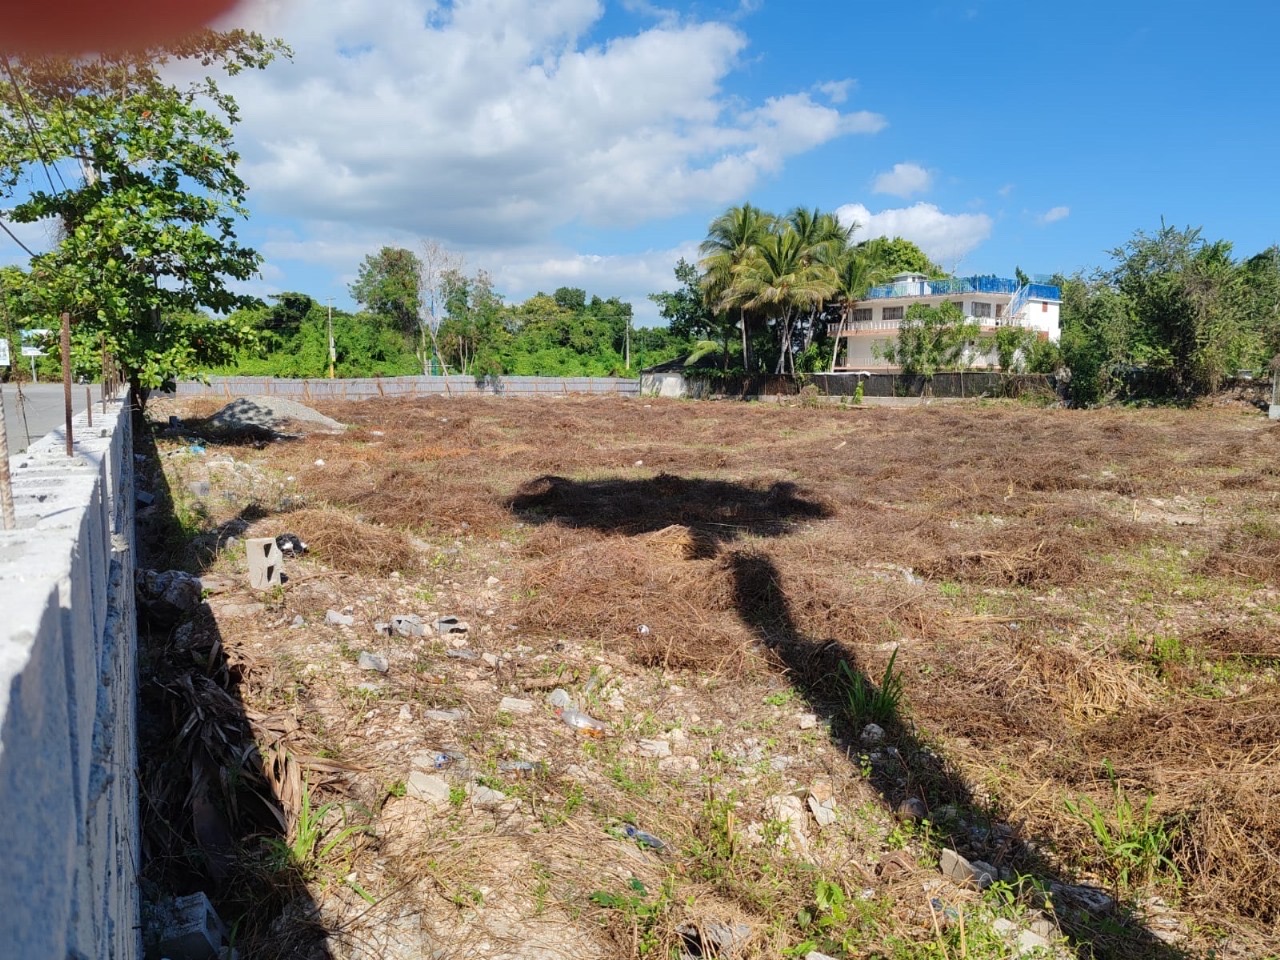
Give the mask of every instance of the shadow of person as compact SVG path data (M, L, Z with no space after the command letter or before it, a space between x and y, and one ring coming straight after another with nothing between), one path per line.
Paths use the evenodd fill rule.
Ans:
M965 779L938 748L925 744L891 691L880 693L891 672L878 684L869 677L852 646L834 638L809 637L798 627L782 574L767 551L767 540L787 535L803 524L835 517L835 509L791 483L754 484L663 475L645 479L604 479L576 481L556 476L542 476L524 484L506 505L525 522L593 530L609 536L632 537L682 524L702 548L688 559L719 557L731 580L734 612L814 711L828 720L833 744L866 775L890 812L906 819L928 818L933 839L968 859L985 861L1035 903L1052 906L1061 927L1078 956L1172 960L1186 956L1150 933L1129 909L1095 888L1072 883L1006 823L998 803L979 803ZM738 542L748 537L762 539L765 545ZM882 730L865 729L873 720Z

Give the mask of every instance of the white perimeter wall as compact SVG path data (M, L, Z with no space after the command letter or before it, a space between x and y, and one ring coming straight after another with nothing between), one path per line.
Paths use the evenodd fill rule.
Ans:
M122 403L95 404L92 430L83 414L74 421L75 457L65 457L65 434L56 430L11 463L19 529L0 533L0 846L5 861L0 876L0 956L36 960L135 960L141 955L137 886L139 851L136 763L136 625L133 601L133 463L129 416Z

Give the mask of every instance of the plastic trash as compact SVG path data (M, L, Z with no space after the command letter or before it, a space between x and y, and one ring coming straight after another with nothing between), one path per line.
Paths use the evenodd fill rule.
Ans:
M192 444L188 447L188 451L194 455L201 456L205 454L206 450L204 446L199 444Z
M296 534L290 533L282 533L275 538L276 545L284 555L299 555L306 552L308 548L307 544L300 539Z
M442 769L449 766L457 764L465 764L466 758L464 754L453 751L443 751L436 754L433 758L433 766L437 769Z
M667 849L667 844L659 838L630 824L624 824L624 831L627 836L644 846L654 849L655 851L662 852Z
M548 703L554 708L562 709L575 708L575 704L570 694L562 688L556 687L548 697Z
M557 708L556 713L565 724L583 735L599 738L604 737L608 730L607 725L577 710L569 708Z

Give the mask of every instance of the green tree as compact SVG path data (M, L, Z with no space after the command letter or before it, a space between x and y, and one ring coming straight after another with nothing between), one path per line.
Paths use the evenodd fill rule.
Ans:
M931 260L917 245L901 237L887 238L871 238L859 245L868 259L886 277L905 272L921 273L931 278L941 278L946 276L945 271Z
M734 285L736 271L769 232L776 218L750 203L728 209L709 225L706 239L700 245L701 258L699 265L703 272L703 289L707 302L715 313L730 313L736 309L741 330L744 368L749 373L755 368L751 347L750 317L742 305L741 290Z
M889 343L877 351L889 363L899 365L904 373L923 376L928 381L935 373L960 367L970 347L978 339L980 332L978 324L973 321L966 321L959 307L948 300L936 307L916 304L909 307L899 329L896 343Z
M384 246L375 254L367 255L358 270L356 279L349 287L352 298L374 314L389 319L393 327L412 339L419 331L420 282L423 264L417 255L408 249Z
M795 372L795 340L793 329L797 318L806 311L824 302L836 289L835 270L816 255L817 248L803 237L788 223L784 223L764 237L735 269L731 287L733 297L746 311L756 311L777 325L779 345L776 373Z
M1205 242L1198 228L1177 229L1163 223L1153 235L1138 230L1127 243L1111 252L1115 264L1101 278L1122 297L1130 313L1128 355L1129 362L1164 375L1174 396L1182 397L1217 388L1222 378L1239 366L1244 358L1262 349L1240 313L1240 272L1231 257L1231 245L1227 241Z
M174 44L137 53L115 53L75 59L37 58L14 61L0 86L0 192L16 200L9 217L24 224L51 219L61 223L63 237L52 251L32 257L29 281L50 326L61 311L73 314L75 338L82 350L95 351L101 343L113 353L129 381L135 409L142 409L149 391L229 358L253 333L248 325L194 313L203 307L222 315L249 302L229 285L255 275L261 258L234 238L235 219L245 216L246 186L237 173L231 129L238 117L237 103L209 76L186 84L171 80L174 64L190 62L232 73L263 68L288 48L252 33L205 31ZM20 195L17 188L51 169L60 177L67 162L78 163L84 176L69 186L54 185Z
M666 321L670 340L682 342L691 347L712 338L719 344L717 351L721 357L723 370L727 370L730 358L730 338L734 332L734 325L727 311L715 312L708 305L703 293L701 276L696 266L681 257L673 270L679 287L676 291L650 294L649 299L659 306L659 313ZM664 348L670 345L664 338Z

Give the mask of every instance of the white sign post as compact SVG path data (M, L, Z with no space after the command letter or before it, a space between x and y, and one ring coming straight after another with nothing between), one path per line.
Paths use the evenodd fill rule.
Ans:
M0 337L0 366L9 366L11 362L10 355L10 346L7 338Z
M45 355L43 350L35 344L36 338L48 337L52 332L47 329L28 329L20 331L22 344L21 349L21 354L31 359L32 378L34 383L38 383L35 359Z

